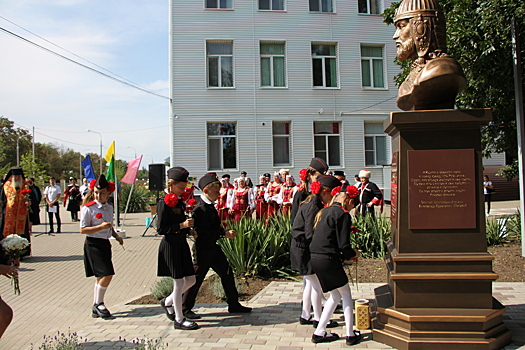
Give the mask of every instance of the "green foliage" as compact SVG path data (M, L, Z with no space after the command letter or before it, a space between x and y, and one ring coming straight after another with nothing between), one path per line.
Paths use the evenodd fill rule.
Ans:
M130 196L127 213L133 213L146 212L149 207L149 201L150 193L143 185L138 185L134 186ZM122 213L125 211L126 204L128 200L132 185L122 183L122 191L120 195L119 204L119 208Z
M38 163L36 158L34 163L33 160L33 156L31 152L28 152L21 157L20 165L24 172L25 177L31 177L35 179L35 183L39 186L43 186L46 181L48 180L45 172L42 166Z
M235 273L246 276L263 275L275 276L276 275L290 277L290 267L289 255L290 225L288 217L278 216L274 216L269 219L267 223L262 220L255 220L251 218L244 218L238 222L230 221L227 228L238 231L235 239L222 239L218 242L222 248L227 258Z
M150 290L153 296L159 300L168 296L172 293L173 289L173 279L166 277L157 281Z
M370 215L357 215L352 221L352 223L360 232L350 234L350 239L352 247L360 251L363 258L381 258L385 255L386 249L386 242L390 239L391 229L391 220L383 216L374 217Z
M439 0L447 21L447 31L448 53L457 60L463 68L467 79L467 88L459 94L456 103L459 108L492 108L494 120L483 131L482 141L485 155L491 152L506 152L510 159L517 157L517 146L513 62L511 36L511 18L515 15L518 26L517 33L522 44L520 48L521 56L525 58L525 2L521 0ZM400 3L394 2L384 13L384 22L389 24L393 23L394 10ZM398 85L405 79L401 76L407 74L409 67L407 63L402 66L403 70L395 79ZM509 176L516 176L516 170L508 170L504 173ZM525 81L525 69L522 77Z
M517 159L514 159L512 163L501 168L500 168L496 174L496 176L506 177L507 181L511 181L513 178L518 176L519 168Z
M85 348L81 345L87 341L82 339L76 332L72 333L68 330L67 334L59 332L53 337L44 335L44 342L36 350L81 350ZM34 350L33 344L31 344L31 350Z
M221 282L221 278L217 275L215 275L209 278L212 278L211 290L212 292L217 298L224 299L226 298L226 293L225 295L224 289ZM243 288L244 288L244 284L240 284L237 278L234 278L236 288L239 293L242 292Z
M509 218L505 216L504 218L494 219L490 219L486 221L486 237L488 246L500 245L508 242L508 238L507 225Z
M507 228L509 236L515 240L520 243L522 242L521 221L521 214L519 210L518 210L517 214L511 216L507 222Z

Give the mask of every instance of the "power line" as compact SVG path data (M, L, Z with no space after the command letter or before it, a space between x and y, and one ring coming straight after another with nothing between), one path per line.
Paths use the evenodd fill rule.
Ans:
M138 132L145 131L143 130L148 130L164 128L169 127L169 125L166 125L162 126L147 128L138 129L130 130L111 131L99 132L102 133L112 133L110 134L117 133ZM85 133L85 131L76 131L60 130L56 130L41 128L38 129L48 131L55 132L59 132L78 133Z
M53 54L70 62L78 65L91 71L99 74L120 83L139 90L165 99L172 100L168 97L160 94L137 85L115 77L95 69L84 64L67 57L54 51L40 45L32 41L10 31L0 26L0 30L24 42L28 43L49 53Z

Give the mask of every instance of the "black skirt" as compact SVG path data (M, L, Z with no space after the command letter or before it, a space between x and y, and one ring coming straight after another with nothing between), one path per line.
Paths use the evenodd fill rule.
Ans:
M298 242L296 239L292 238L290 248L290 254L291 268L296 271L301 275L310 275L314 274L310 261L311 260L310 255L309 244L307 243Z
M109 276L115 274L112 262L112 257L111 244L108 239L103 239L90 237L86 237L84 248L84 261L86 277L94 276L99 277Z
M338 259L332 258L326 255L312 254L311 257L311 263L313 270L317 276L320 282L323 292L325 293L336 289L342 287L348 283L348 278L341 263Z
M175 279L179 279L188 276L196 275L190 250L184 234L179 234L177 235L165 235L162 240L159 246L158 263L158 276L169 277Z

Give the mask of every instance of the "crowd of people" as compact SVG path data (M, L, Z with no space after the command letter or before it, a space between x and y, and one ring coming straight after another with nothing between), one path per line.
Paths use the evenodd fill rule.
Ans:
M259 181L257 185L253 185L246 172L242 172L240 177L231 180L230 174L224 174L220 180L221 186L219 196L216 205L221 220L224 225L230 218L238 221L244 217L253 217L264 220L275 215L290 215L293 201L297 193L308 193L307 169L302 169L299 173L299 181L290 173L289 169L281 169L273 174L267 173L259 176ZM374 206L382 204L383 200L382 192L376 184L370 181L370 171L363 170L354 176L355 180L354 186L360 191L356 211L363 215L367 213L374 215ZM333 175L343 184L350 185L343 170L333 171ZM332 175L330 171L328 175Z

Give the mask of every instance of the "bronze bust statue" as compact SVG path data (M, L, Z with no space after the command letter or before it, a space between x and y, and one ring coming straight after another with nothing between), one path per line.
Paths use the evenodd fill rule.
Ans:
M397 101L397 106L404 111L413 110L453 109L456 95L466 87L466 80L462 69L456 60L447 54L446 41L446 28L444 15L436 0L403 0L395 13L394 22L396 29L393 39L396 43L398 60L403 61L407 59L413 60L410 73L399 89Z

